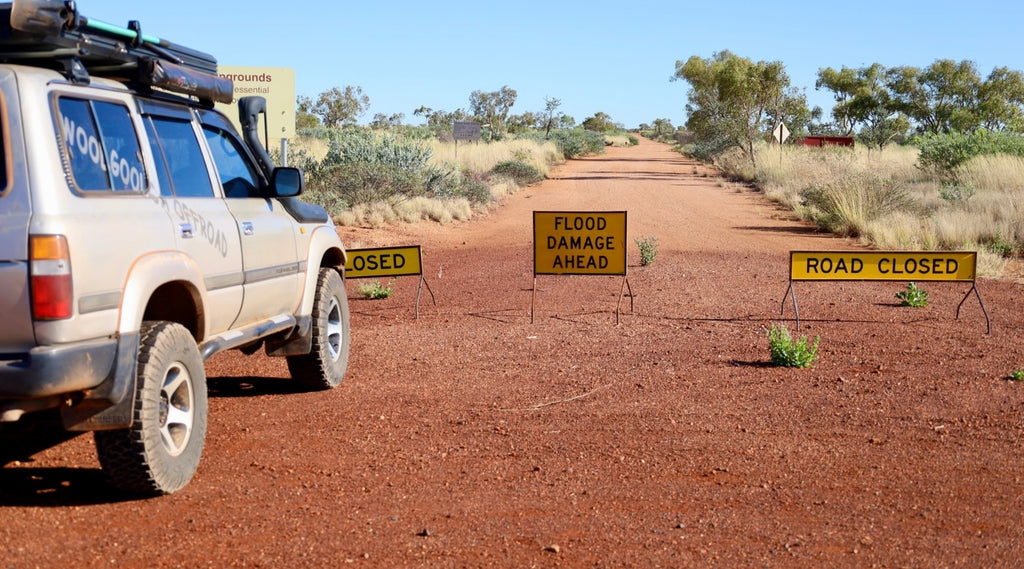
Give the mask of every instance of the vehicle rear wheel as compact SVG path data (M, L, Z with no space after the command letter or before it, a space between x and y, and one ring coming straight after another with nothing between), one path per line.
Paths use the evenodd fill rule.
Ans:
M207 391L203 363L194 339L188 330L178 323L162 322L143 322L139 350L136 389L132 427L95 433L96 448L101 465L114 486L130 492L149 495L170 494L182 488L191 480L197 469L204 444L207 424Z
M323 390L334 388L340 384L347 370L350 344L350 324L346 290L342 278L337 271L331 268L321 268L319 275L312 316L312 351L308 354L288 357L287 361L290 374L295 381L310 389Z

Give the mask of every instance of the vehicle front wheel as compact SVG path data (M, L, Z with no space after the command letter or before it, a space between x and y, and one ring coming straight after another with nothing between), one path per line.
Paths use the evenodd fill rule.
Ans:
M177 323L162 322L143 322L139 347L136 389L132 426L126 429L95 432L95 439L98 457L102 467L114 486L130 492L149 495L170 494L182 488L191 480L197 469L205 439L208 407L205 374L203 363L194 339L188 330Z
M290 374L295 381L310 389L323 390L334 388L340 384L347 370L350 344L350 327L347 297L343 279L336 270L329 268L321 268L319 275L312 314L312 351L308 354L288 357L287 361Z

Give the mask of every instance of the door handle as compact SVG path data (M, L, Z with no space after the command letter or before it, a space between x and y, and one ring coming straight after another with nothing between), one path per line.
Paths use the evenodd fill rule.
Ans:
M254 235L255 232L254 227L252 222L246 222L241 222L242 229L243 235L250 236Z
M190 239L194 237L193 226L189 223L182 223L178 225L181 237L186 239Z

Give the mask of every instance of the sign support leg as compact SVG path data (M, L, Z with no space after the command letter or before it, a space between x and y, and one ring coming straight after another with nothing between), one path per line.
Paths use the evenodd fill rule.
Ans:
M417 320L419 317L419 302L422 288L425 285L429 293L430 293L433 305L436 307L436 299L424 276L420 275L420 279L419 284L417 290L416 300L415 317Z
M792 293L792 300L794 309L796 324L796 329L799 330L800 326L799 312L796 297L794 284L792 279L782 300L780 311L780 316L784 314L786 297Z
M621 299L622 298L624 289L628 290L630 297L630 312L633 313L634 309L633 303L634 303L632 290L628 282L628 278L624 275L620 286L620 290L616 306L616 325L619 325L619 319Z
M972 287L965 295L959 304L956 313L956 319L958 319L961 307L973 290L978 300L986 320L987 328L987 334L991 334L991 324L989 316L981 298L975 282L972 282Z
M531 306L530 310L531 324L535 323L534 322L535 305L537 285L537 279L536 274L533 280L533 288L531 298Z

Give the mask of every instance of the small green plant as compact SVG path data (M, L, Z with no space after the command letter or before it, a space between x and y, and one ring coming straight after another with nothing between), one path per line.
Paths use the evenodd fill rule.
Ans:
M359 286L358 291L364 297L372 300L389 298L392 294L393 290L390 284L384 285L383 286L379 280L373 280L373 281Z
M653 235L642 239L638 238L634 240L640 251L640 261L642 266L647 266L653 263L658 253L658 249L657 238Z
M1003 240L1001 236L997 236L994 241L988 244L988 250L992 253L1004 258L1012 257L1014 253L1014 246L1011 244Z
M1013 371L1010 375L1010 379L1013 381L1024 381L1024 370L1018 369Z
M896 292L895 296L900 302L900 306L923 307L927 305L928 297L928 292L920 288L913 282L909 282L905 291Z
M954 182L943 182L939 190L939 195L941 199L951 203L960 203L965 202L970 198L976 194L976 187L972 184L962 184Z
M816 336L812 345L806 336L796 340L792 338L788 329L783 325L777 326L773 324L767 334L769 343L771 362L778 366L804 368L811 367L816 359L820 337Z

